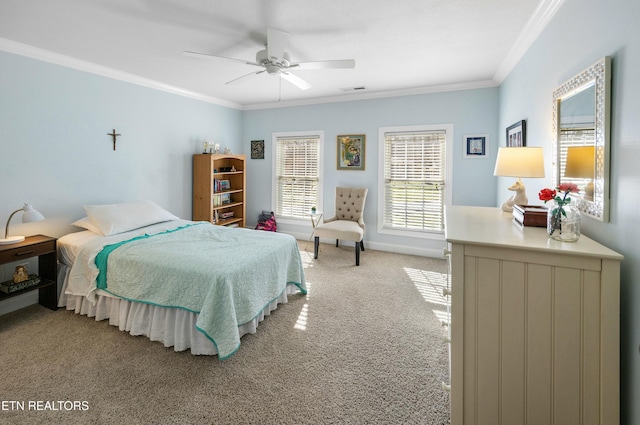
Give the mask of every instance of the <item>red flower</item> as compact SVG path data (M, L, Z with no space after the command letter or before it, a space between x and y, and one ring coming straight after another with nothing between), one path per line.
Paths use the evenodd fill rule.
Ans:
M574 193L580 192L579 191L579 189L577 185L573 183L563 183L558 186L558 190L562 192L569 193L569 192Z
M542 189L539 193L539 199L545 202L553 200L556 196L556 191L551 189L545 188L546 189Z
M571 202L571 198L568 197L569 193L576 193L580 191L577 185L573 183L562 183L557 188L558 192L563 193L563 195L558 195L557 191L548 188L542 189L539 193L539 199L545 202L555 200L555 207L553 207L549 210L551 219L548 223L548 229L549 235L552 235L555 229L561 229L559 226L563 216L568 216L563 207Z

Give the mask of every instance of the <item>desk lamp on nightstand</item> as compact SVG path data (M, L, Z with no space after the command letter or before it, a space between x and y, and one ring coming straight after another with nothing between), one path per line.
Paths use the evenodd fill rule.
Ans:
M495 176L514 177L519 179L508 189L517 192L502 204L502 210L506 212L513 212L513 204L522 205L527 205L528 201L526 194L525 187L520 178L541 178L545 177L543 152L541 147L500 147L497 156L494 173Z
M9 217L6 224L4 238L0 240L0 244L11 244L21 242L25 240L25 236L15 236L9 237L8 234L9 224L13 216L18 212L23 211L22 222L26 223L44 220L44 216L39 212L33 208L30 204L25 203L23 207L13 212Z

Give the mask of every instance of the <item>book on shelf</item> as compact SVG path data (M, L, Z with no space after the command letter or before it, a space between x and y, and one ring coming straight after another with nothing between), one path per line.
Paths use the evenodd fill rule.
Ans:
M231 181L227 180L214 179L213 184L214 182L213 191L214 193L218 193L230 190L231 188L230 182Z
M41 280L39 276L31 274L28 279L20 282L16 283L12 280L0 283L0 291L4 293L8 294L40 284Z
M217 207L232 203L231 194L229 193L222 193L220 194L216 194L212 196L212 203L213 207Z

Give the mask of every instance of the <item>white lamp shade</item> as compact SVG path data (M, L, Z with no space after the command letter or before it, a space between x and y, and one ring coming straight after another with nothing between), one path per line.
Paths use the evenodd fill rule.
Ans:
M535 178L541 178L545 177L543 152L542 147L500 147L497 156L494 172L495 176Z
M566 177L594 179L595 165L594 146L572 146L567 149L566 161L564 175Z
M10 244L20 242L26 238L23 236L8 236L9 224L13 216L18 212L23 211L22 222L27 223L44 220L44 216L39 212L33 208L30 204L25 203L23 207L13 212L9 217L6 224L4 238L0 240L0 244Z
M44 220L44 216L38 211L33 208L30 204L25 204L23 208L24 213L22 217L22 221L23 223L27 223Z

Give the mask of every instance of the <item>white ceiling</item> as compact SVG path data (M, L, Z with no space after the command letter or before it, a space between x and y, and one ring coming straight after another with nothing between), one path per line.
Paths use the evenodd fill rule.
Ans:
M188 95L221 104L244 109L272 106L281 99L279 105L404 94L471 86L494 86L500 82L539 33L563 0L213 0L0 0L0 49L10 51ZM253 66L222 59L203 59L183 55L184 49L254 61L256 52L264 48L267 27L291 33L288 51L293 62L339 59L355 59L356 69L300 70L294 72L312 84L312 88L303 91L276 76L261 74L240 84L226 85L228 81L256 70ZM356 92L342 89L366 87Z

